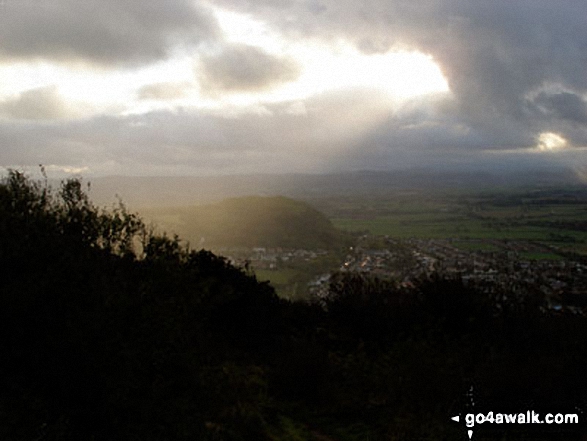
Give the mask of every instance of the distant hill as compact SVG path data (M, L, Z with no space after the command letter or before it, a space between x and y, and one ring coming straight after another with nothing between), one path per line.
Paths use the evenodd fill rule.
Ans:
M223 247L270 247L317 249L330 249L338 247L340 243L340 235L327 217L306 203L280 196L272 197L250 196L227 199L218 203L196 206L160 209L142 210L142 215L152 219L160 228L179 234L181 238L189 240L192 246L213 249Z
M485 189L533 185L555 186L566 185L584 185L572 170L562 168L550 169L545 170L541 169L511 172L495 172L491 170L479 170L451 172L428 169L410 169L381 172L369 171L345 172L319 175L315 174L192 176L95 177L91 179L91 196L93 201L100 205L115 202L115 195L119 195L126 205L134 209L138 207L162 207L183 206L217 202L229 197L242 197L250 195L269 196L281 195L300 200L310 201L317 197L356 195L384 195L400 190L422 190L427 192L442 191L449 189Z

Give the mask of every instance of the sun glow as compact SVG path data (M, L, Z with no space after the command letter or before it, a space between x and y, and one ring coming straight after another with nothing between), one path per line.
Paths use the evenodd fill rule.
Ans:
M295 61L301 68L301 74L298 79L282 85L264 93L247 93L233 94L225 99L233 103L289 101L304 99L321 93L361 88L374 89L386 94L392 99L400 100L428 94L445 93L449 91L448 82L431 56L418 52L389 52L381 54L364 54L345 41L323 43L315 41L290 41L274 33L264 24L246 15L217 9L216 15L227 40L232 43L246 44L260 48L268 53L287 57Z
M551 132L544 132L539 135L538 140L537 146L538 150L543 151L557 151L565 148L568 144L567 140L559 134Z
M407 98L431 93L448 92L448 85L438 67L433 61L431 57L420 53L410 52L392 52L384 54L367 55L361 53L349 46L344 45L339 50L332 52L327 48L321 48L317 50L301 50L300 60L305 66L305 87L315 92L356 88L368 88L377 89L396 98Z

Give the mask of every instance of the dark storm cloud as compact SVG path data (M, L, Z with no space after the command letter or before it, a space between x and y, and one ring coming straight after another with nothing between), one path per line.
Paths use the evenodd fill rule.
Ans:
M573 122L585 125L587 122L587 102L581 97L576 94L568 92L552 93L541 92L532 102L544 116Z
M299 67L291 60L274 56L257 47L239 44L226 46L218 55L201 57L201 78L202 88L205 92L214 91L258 91L268 89L278 84L295 80L300 74Z
M136 65L164 58L177 45L192 45L217 36L219 31L211 12L189 0L111 0L89 1L67 0L6 0L0 12L0 61L27 59L40 59L65 62L82 61L108 65Z
M502 139L502 130L519 133L518 143L522 146L528 141L528 131L558 130L564 133L570 122L582 124L585 131L581 103L575 98L567 96L551 97L547 112L537 119L535 113L528 111L527 95L538 92L545 84L558 84L579 94L587 93L587 9L584 0L557 2L543 0L522 0L513 2L508 0L428 0L417 2L405 0L369 0L362 2L347 0L322 0L276 3L264 1L216 0L217 4L260 17L290 36L299 39L335 40L342 37L367 53L384 52L391 49L414 49L432 55L447 78L455 99L453 105L446 112L487 139L487 147L514 142L510 136Z
M0 102L0 116L16 119L39 120L47 120L65 118L74 114L69 107L62 99L58 93L57 88L53 86L39 88L33 89L23 92L16 96Z

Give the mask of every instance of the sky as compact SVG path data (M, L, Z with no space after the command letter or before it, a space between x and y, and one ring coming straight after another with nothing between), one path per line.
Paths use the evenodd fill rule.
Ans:
M483 168L503 170L569 165L584 175L587 168L587 3L583 0L362 0L0 0L0 166L27 169L43 164L53 175L197 175L269 173L326 173L354 170L390 170L413 167L457 170Z

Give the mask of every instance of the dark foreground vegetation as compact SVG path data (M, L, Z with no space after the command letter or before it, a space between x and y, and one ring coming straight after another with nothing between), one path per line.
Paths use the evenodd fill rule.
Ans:
M123 207L104 212L91 204L78 180L65 182L57 193L12 171L0 188L0 440L467 440L466 427L449 417L470 412L511 412L578 413L580 423L587 415L587 320L582 316L551 315L541 308L539 295L519 299L507 293L480 294L456 280L426 279L407 289L353 275L334 277L325 306L280 301L271 287L209 252L185 250L177 239L155 235ZM584 425L550 426L489 425L475 426L473 439L582 439Z

